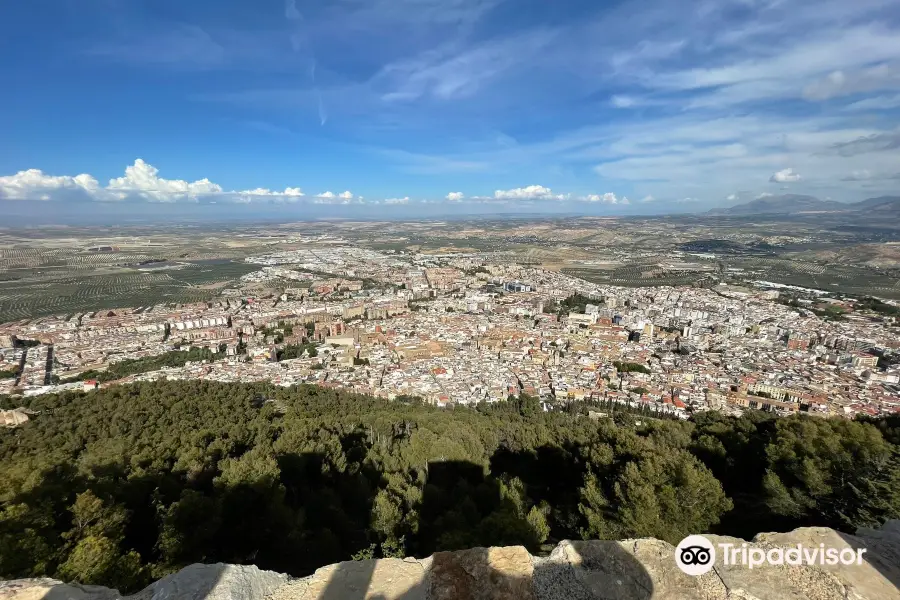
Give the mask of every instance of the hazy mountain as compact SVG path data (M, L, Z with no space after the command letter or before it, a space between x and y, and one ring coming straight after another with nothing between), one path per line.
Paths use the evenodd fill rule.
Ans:
M900 196L881 196L867 199L851 205L854 210L862 210L880 214L887 213L900 215Z
M793 194L785 194L762 197L747 203L725 208L716 208L707 212L711 215L740 215L763 214L789 214L801 212L847 210L849 205L833 201L823 201L813 196Z

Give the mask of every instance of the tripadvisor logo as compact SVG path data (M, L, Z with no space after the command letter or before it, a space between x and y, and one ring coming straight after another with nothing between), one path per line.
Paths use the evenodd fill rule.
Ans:
M799 544L788 547L764 548L752 547L746 542L740 544L728 543L719 543L715 545L706 537L699 535L690 535L682 540L675 549L675 560L678 567L686 574L696 576L706 573L714 567L718 558L721 565L741 565L751 569L765 565L848 565L862 565L864 549L826 547L824 543L814 546L806 546Z
M686 574L694 576L701 575L711 570L715 564L716 550L713 544L706 537L699 535L690 535L682 540L676 548L675 553L676 564Z

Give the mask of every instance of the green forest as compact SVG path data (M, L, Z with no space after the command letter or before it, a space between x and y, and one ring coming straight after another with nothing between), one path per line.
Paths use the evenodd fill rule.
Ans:
M782 419L756 412L737 419L707 412L685 422L624 413L598 420L588 418L586 405L544 413L535 399L526 397L479 408L437 409L408 396L393 402L315 386L284 388L269 385L158 381L21 399L0 398L2 409L24 404L40 413L22 428L0 430L0 578L49 576L132 591L193 562L245 563L301 577L323 565L353 558L415 555L476 546L523 544L533 551L561 539L655 537L675 543L690 533L711 532L748 538L758 533L819 524L846 531L900 517L900 418L857 421L796 416Z
M226 357L224 344L216 353L206 348L192 347L187 350L174 350L159 355L135 359L128 359L110 364L108 368L102 371L90 370L68 378L57 378L57 383L70 383L92 379L103 383L117 380L132 375L159 370L166 367L181 367L190 362L210 361L221 360Z

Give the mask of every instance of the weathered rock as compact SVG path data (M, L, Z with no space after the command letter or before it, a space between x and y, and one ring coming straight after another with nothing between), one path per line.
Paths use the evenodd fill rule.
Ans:
M750 569L746 565L725 564L724 557L718 555L714 569L699 577L685 575L675 564L675 550L669 543L653 540L561 542L548 557L532 557L523 547L479 548L455 552L442 552L426 559L388 559L341 563L321 568L307 578L295 579L249 566L219 565L193 565L165 578L126 600L225 600L452 600L475 599L546 600L669 600L684 599L723 600L900 600L900 522L894 521L879 529L860 529L854 537L823 528L802 528L789 533L761 534L751 542L719 536L707 536L714 544L725 543L765 550L802 546L809 548L867 549L860 565L764 565ZM115 590L37 579L0 582L0 600L110 600L122 598Z
M116 590L100 586L72 584L66 584L60 581L48 578L26 579L6 581L0 581L0 600L65 600L119 600L123 596Z
M415 559L383 559L365 561L345 562L320 568L312 576L292 581L275 591L269 598L273 600L337 600L345 598L378 598L382 600L425 600L424 578L430 559L419 561Z
M283 574L261 570L254 566L217 563L218 564L193 564L156 582L130 598L130 600L222 600L262 598L270 594L287 582L290 578Z
M501 548L478 548L455 552L442 552L434 554L431 569L427 577L428 598L433 599L470 598L474 600L533 600L532 578L533 570L532 557L523 546Z

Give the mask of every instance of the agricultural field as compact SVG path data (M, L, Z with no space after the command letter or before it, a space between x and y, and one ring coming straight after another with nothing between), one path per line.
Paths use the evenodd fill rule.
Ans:
M849 295L872 296L893 299L900 299L900 279L884 271L862 266L800 261L772 258L743 258L725 261L728 267L744 269L739 277L745 281L762 280L841 293Z
M161 226L114 230L99 228L81 228L18 230L0 230L0 322L57 314L64 314L127 306L142 306L159 303L180 303L210 300L217 297L222 289L255 268L242 262L247 255L266 252L285 237L283 233L257 229L224 230Z
M0 280L0 322L4 322L55 314L63 314L127 306L142 306L160 303L185 303L211 300L218 295L218 289L236 280L253 269L252 265L227 261L214 261L214 263L187 263L177 269L144 270L122 269L115 273L86 273L82 275L45 277L33 276L11 281Z
M588 268L583 267L575 268L565 268L561 270L563 274L583 279L592 283L629 287L679 286L699 284L705 281L709 281L710 271L667 270L656 265L627 265L612 269Z

